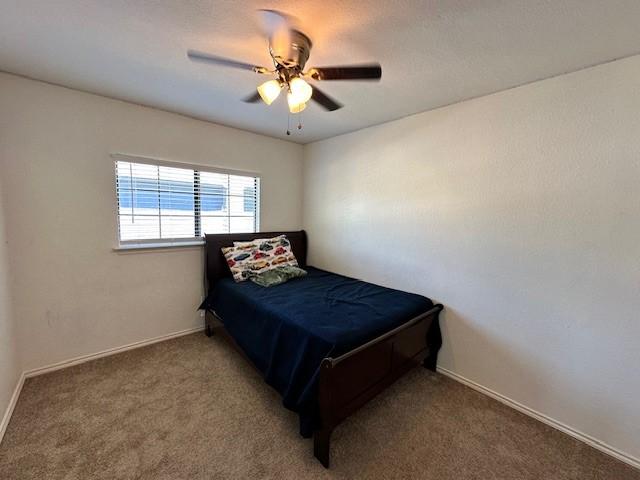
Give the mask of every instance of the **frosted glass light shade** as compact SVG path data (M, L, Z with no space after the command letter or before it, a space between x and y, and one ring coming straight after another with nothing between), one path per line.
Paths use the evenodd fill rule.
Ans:
M306 107L306 103L304 102L299 102L297 98L291 93L287 93L287 98L289 109L289 111L294 114L302 112Z
M294 98L296 104L305 103L309 101L312 95L312 88L306 81L299 77L295 77L289 81L289 85L290 93Z
M257 87L257 91L264 102L269 105L279 96L281 89L281 83L277 80L270 80Z

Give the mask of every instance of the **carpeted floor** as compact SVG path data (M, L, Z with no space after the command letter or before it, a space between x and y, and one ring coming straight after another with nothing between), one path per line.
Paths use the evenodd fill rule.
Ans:
M326 470L312 457L312 443L297 436L297 417L282 407L278 397L239 355L219 339L208 339L202 334L194 334L27 380L0 450L0 479L7 479L238 479L261 478L286 479L328 478L371 479L580 479L640 479L640 472L580 442L445 377L417 368L336 429L332 446L332 469Z

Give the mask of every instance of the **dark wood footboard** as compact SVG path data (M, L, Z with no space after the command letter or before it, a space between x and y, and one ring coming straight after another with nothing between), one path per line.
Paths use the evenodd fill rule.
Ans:
M327 469L329 466L331 434L337 425L412 368L424 362L425 366L430 363L430 355L438 352L431 352L427 339L429 330L433 322L437 320L443 305L439 305L367 343L336 358L324 358L321 364L319 380L319 404L322 427L314 433L314 455Z
M318 396L322 428L314 432L314 455L325 467L329 468L331 435L336 426L416 365L422 364L429 368L435 364L435 356L440 345L429 346L428 333L433 323L437 321L443 306L438 304L428 311L412 319L398 327L336 358L324 358L320 366ZM224 328L223 322L211 311L206 311L205 332L210 337L216 332L234 347L244 357L249 360L246 355Z

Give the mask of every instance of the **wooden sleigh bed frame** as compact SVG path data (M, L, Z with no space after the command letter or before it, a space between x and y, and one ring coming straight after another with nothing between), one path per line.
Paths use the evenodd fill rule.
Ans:
M329 468L331 435L336 426L415 366L420 365L435 371L439 343L430 346L427 339L429 330L434 322L438 322L439 313L443 310L443 306L437 303L434 307L376 338L335 358L325 357L320 364L318 399L322 427L314 432L314 454L324 467ZM259 238L267 238L285 234L300 265L306 266L307 241L305 231L242 234L222 234L206 235L206 269L207 291L219 279L230 274L220 248L232 245L234 241L247 241ZM245 354L224 328L224 323L211 311L207 311L205 317L205 332L208 337L218 333L246 358Z

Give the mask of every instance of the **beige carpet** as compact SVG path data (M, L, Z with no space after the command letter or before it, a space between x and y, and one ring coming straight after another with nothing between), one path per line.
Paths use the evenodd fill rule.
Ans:
M304 479L309 478L402 479L640 479L640 472L561 433L445 377L419 368L411 372L337 429L333 437L331 470L326 470L312 457L312 442L298 437L296 416L282 408L278 397L239 355L219 339L208 339L202 333L187 336L27 380L0 450L0 479L202 479L249 478Z

